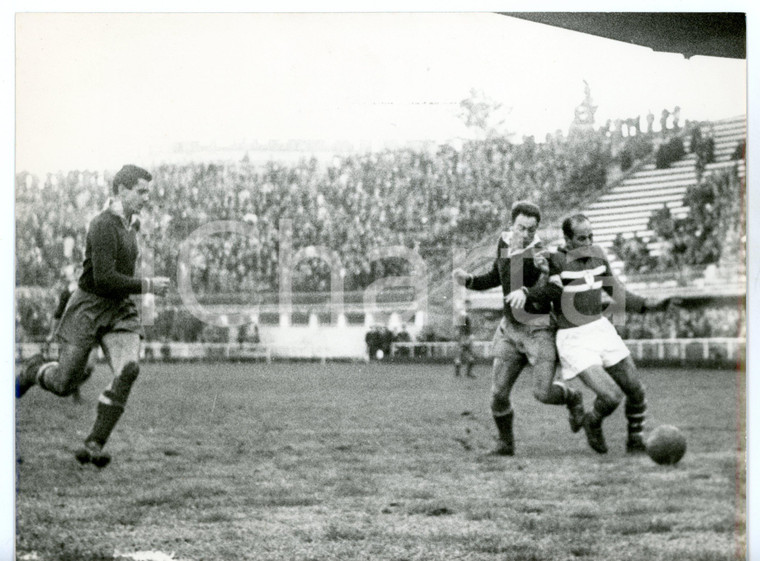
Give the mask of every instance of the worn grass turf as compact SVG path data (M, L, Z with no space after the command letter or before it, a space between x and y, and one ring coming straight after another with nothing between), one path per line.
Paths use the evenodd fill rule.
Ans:
M76 464L72 452L91 425L97 396L110 377L103 365L83 389L83 405L33 389L17 405L17 550L19 559L102 560L142 551L156 551L184 560L299 560L362 559L383 560L452 559L513 561L596 560L730 560L745 552L743 438L737 391L744 383L733 371L641 369L641 376L648 389L649 429L664 423L680 426L689 441L686 455L676 467L660 467L644 456L630 457L624 453L625 427L621 409L604 425L611 453L602 457L588 449L583 433L570 434L565 408L541 405L532 398L530 379L519 380L513 396L517 455L509 459L485 456L495 434L488 410L490 381L487 367L479 367L477 379L454 379L452 368L443 366L327 363L143 365L127 410L107 447L115 459L105 470Z

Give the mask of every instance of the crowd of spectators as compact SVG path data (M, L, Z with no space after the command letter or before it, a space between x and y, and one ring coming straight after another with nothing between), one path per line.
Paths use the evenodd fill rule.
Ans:
M152 206L143 212L144 244L156 272L176 279L180 246L197 228L217 220L246 221L250 237L225 232L208 236L197 244L188 265L194 289L199 293L277 291L280 277L280 228L284 220L292 221L292 247L324 246L340 258L343 288L356 291L389 274L403 274L405 262L391 259L370 261L370 249L400 245L418 251L431 273L450 261L452 247L471 247L503 225L503 211L515 200L526 198L541 204L547 216L559 215L604 188L610 166L625 159L625 166L651 151L652 129L640 130L639 120L623 120L564 136L560 130L539 142L528 136L518 145L500 137L464 142L462 146L443 145L434 151L403 149L339 156L329 163L312 159L293 164L272 162L258 166L245 161L220 164L161 165L154 170ZM20 172L16 180L17 286L52 286L67 263L81 263L86 224L106 203L111 177L106 173L72 171L39 177ZM292 275L294 291L324 291L330 288L330 266L317 257L298 261ZM695 147L705 142L692 140Z
M645 242L637 239L628 240L616 239L612 250L626 263L626 271L640 273L652 271L682 270L689 267L719 264L723 258L733 257L735 261L743 262L744 244L741 240L741 233L744 229L743 218L746 201L746 194L736 168L708 176L688 188L684 198L684 204L690 210L686 216L677 219L666 206L652 213L648 225L661 245L660 253L656 258L650 255Z
M259 166L246 161L218 164L166 164L150 170L153 175L151 203L141 215L142 262L155 273L177 279L179 273L188 274L196 295L277 293L282 276L292 277L292 292L324 292L331 288L331 265L316 256L297 261L290 272L284 269L293 265L281 260L281 229L289 220L293 253L310 246L325 247L341 261L339 273L344 291L362 290L381 277L410 274L409 263L399 258L371 259L372 249L399 246L415 250L423 259L430 277L438 278L451 266L452 248L471 248L504 226L504 211L517 199L530 199L541 205L547 217L560 216L604 187L608 169L619 164L623 151L629 158L642 156L646 150L631 145L635 137L652 136L651 121L645 135L633 122L626 130L621 119L600 129L591 128L565 136L559 131L540 142L526 136L519 145L498 137L465 142L460 146L443 145L434 150L397 149L371 153L336 156L329 163L312 159L290 164L271 162ZM65 266L82 262L86 225L103 207L110 192L110 173L72 171L39 177L23 172L16 177L16 286L54 288ZM246 223L246 237L227 230L196 240L188 262L179 266L180 251L199 227L218 221L233 221ZM45 312L39 298L20 310L19 326L26 332L35 334ZM180 317L162 327L173 340L189 340L199 336L191 319ZM670 113L668 128L677 124Z
M743 307L735 306L702 306L697 308L674 307L667 311L642 313L644 314L628 313L623 325L615 326L623 339L673 339L696 338L733 337L746 337L745 311Z
M623 324L615 326L624 339L672 339L728 337L746 337L746 312L743 306L706 305L697 307L674 307L665 312L627 313ZM153 324L146 327L146 340L151 341L205 342L229 342L229 334L227 329L203 323L181 307L168 307L161 310ZM23 292L17 295L16 320L16 342L43 342L49 333L56 299L52 292L48 297ZM391 342L432 342L452 340L449 333L438 333L430 326L426 326L413 338L406 328L393 331L384 326L374 326L367 334L367 347L374 359L377 349L383 350L388 357ZM499 321L499 314L489 312L477 314L473 319L477 340L489 340ZM252 324L244 340L258 342L258 325Z
M626 313L624 323L614 325L623 339L677 339L734 337L746 337L746 312L744 306L719 304L712 304L683 307L673 306L666 311L638 313ZM479 326L478 340L489 340L498 323L499 318L490 313L484 314L480 312L473 322Z
M610 155L605 153L606 135L598 131L566 138L559 133L538 144L531 136L518 145L501 138L466 142L460 147L442 146L435 152L405 149L336 157L328 166L313 159L294 164L270 162L260 167L249 163L162 165L153 170L151 206L143 211L144 248L156 272L176 279L179 253L183 242L199 227L215 221L233 220L248 223L249 236L221 232L199 241L188 265L194 289L199 293L277 291L280 275L280 228L286 219L292 222L292 251L309 246L324 246L340 258L344 288L357 291L405 266L403 260L370 261L370 249L400 245L418 251L432 272L451 260L452 247L469 247L503 226L503 211L516 199L529 198L556 212L602 188ZM52 286L64 264L81 262L86 224L106 203L111 176L92 172L73 172L41 178L21 172L16 181L17 285ZM321 291L330 289L330 268L321 258L300 260L292 271L293 291Z

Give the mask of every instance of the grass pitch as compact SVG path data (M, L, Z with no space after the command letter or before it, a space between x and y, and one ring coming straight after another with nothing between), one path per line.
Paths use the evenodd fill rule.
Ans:
M102 364L83 390L82 405L33 388L17 405L17 559L84 561L139 558L138 552L152 551L154 559L203 560L433 560L450 559L515 561L594 560L728 560L743 557L745 549L743 423L743 379L733 371L641 369L648 391L648 430L662 423L679 426L689 441L686 455L676 467L658 466L645 456L629 457L624 453L625 429L622 407L604 424L610 453L601 457L588 448L583 433L570 434L565 408L542 405L531 397L531 379L520 379L514 393L516 457L502 459L484 456L496 436L488 408L490 379L488 366L477 367L478 379L453 378L453 367L426 365L318 363L220 364L144 364L126 412L107 446L115 460L103 470L77 464L72 453L91 426L97 396L111 376Z

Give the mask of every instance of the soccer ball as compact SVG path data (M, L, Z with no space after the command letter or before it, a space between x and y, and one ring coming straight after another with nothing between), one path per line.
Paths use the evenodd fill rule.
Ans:
M650 458L655 462L662 465L672 465L677 463L684 456L686 449L686 440L684 435L677 427L670 425L663 425L656 428L646 440L646 451Z
M382 360L384 357L384 352L382 349L378 349L376 352L376 357L378 360Z

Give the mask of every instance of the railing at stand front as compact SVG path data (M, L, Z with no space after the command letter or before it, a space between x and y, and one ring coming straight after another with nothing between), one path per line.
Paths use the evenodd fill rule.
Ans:
M634 360L646 363L655 363L683 365L726 363L724 364L743 364L746 350L746 340L742 338L695 338L693 339L647 339L625 340L626 344L630 350ZM409 342L407 343L393 343L391 349L391 357L424 358L455 358L458 344L454 342ZM474 355L482 359L488 359L490 351L490 342L478 341L473 344Z

